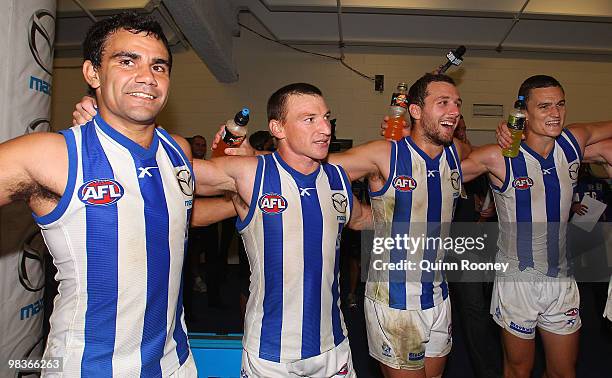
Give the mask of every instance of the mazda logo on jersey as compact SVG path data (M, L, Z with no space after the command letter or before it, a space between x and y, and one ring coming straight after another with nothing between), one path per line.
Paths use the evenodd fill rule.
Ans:
M451 174L450 181L451 179L451 184L454 190L458 191L460 188L460 175L458 171L457 170L453 170Z
M346 208L348 203L347 199L345 195L341 193L334 193L331 197L333 206L338 212L343 214L346 213Z
M27 134L37 132L49 131L50 127L50 121L46 119L42 118L40 118L33 120L26 128L25 134Z
M580 166L580 163L578 162L574 162L568 167L569 175L570 179L575 180L577 180Z
M261 196L258 202L258 206L264 213L269 214L279 214L285 211L287 207L287 201L282 195L275 193L268 193Z
M412 177L408 176L398 176L393 179L393 185L396 190L403 192L409 192L414 190L417 186L417 182Z
M37 64L47 73L52 76L53 50L55 26L55 18L53 14L47 10L43 9L38 9L31 15L28 25L28 39L30 50Z
M124 194L124 189L116 180L110 179L96 179L87 182L80 187L78 194L80 200L87 205L96 205L94 206L102 205L104 206L116 203Z
M529 177L518 177L513 181L512 186L517 190L526 190L530 188L534 184L533 180Z
M36 228L26 236L19 251L18 268L18 274L20 283L25 290L33 292L39 291L44 287L45 281L44 256L47 250L44 240L41 234L40 229Z
M177 179L180 188L183 193L187 196L192 196L194 191L193 188L193 179L191 173L189 169L180 169L176 174Z

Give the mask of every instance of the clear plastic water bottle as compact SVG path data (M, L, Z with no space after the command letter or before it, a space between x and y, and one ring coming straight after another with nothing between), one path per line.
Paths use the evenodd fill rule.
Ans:
M512 142L511 146L502 150L502 154L503 156L512 158L518 156L519 149L522 138L522 134L525 126L526 115L525 114L526 105L524 96L518 96L517 100L514 104L514 108L510 114L508 120L508 127L512 136Z
M237 112L234 118L227 121L222 135L222 140L218 143L217 147L213 150L212 157L225 156L225 148L232 148L239 147L243 141L247 133L247 125L249 121L249 109L245 107L241 111Z

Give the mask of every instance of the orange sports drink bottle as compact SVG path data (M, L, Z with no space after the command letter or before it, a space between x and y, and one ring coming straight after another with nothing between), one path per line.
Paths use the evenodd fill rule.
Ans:
M400 140L403 136L403 127L402 122L408 106L407 89L407 83L399 83L397 87L397 92L393 93L389 110L387 125L384 135L385 139Z
M237 112L234 118L227 121L223 130L222 139L212 153L212 157L225 156L225 148L232 148L239 147L243 141L247 133L247 128L246 126L249 120L249 109L245 107L241 111Z

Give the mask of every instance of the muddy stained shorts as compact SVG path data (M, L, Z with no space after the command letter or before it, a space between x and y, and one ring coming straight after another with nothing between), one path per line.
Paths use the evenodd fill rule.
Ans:
M398 310L372 300L366 297L364 302L369 350L371 356L382 363L395 369L416 370L424 368L425 357L443 357L450 352L452 344L451 315L451 306L449 298L433 308L425 310Z
M510 333L522 339L534 339L536 327L558 335L569 335L581 329L581 320L579 312L580 302L580 296L576 281L572 278L553 278L542 275L529 268L526 271L507 276L499 276L495 278L490 311L495 322Z

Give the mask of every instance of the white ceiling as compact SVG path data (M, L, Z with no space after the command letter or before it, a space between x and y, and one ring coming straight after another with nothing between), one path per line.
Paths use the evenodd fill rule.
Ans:
M468 51L486 55L497 55L501 42L501 53L537 54L542 53L572 54L572 59L585 59L612 60L612 0L365 0L340 0L342 35L345 46L392 46L426 48L447 48L465 45ZM238 20L247 11L260 24L258 28L279 41L300 45L335 45L339 42L338 0L104 0L79 0L97 18L129 9L152 14L162 22L172 44L178 48L190 45L200 56L220 81L229 82L237 80L237 73L232 61L232 37L239 34ZM78 55L82 38L91 21L73 0L58 0L58 21L56 45L59 55ZM526 3L525 11L519 12Z

